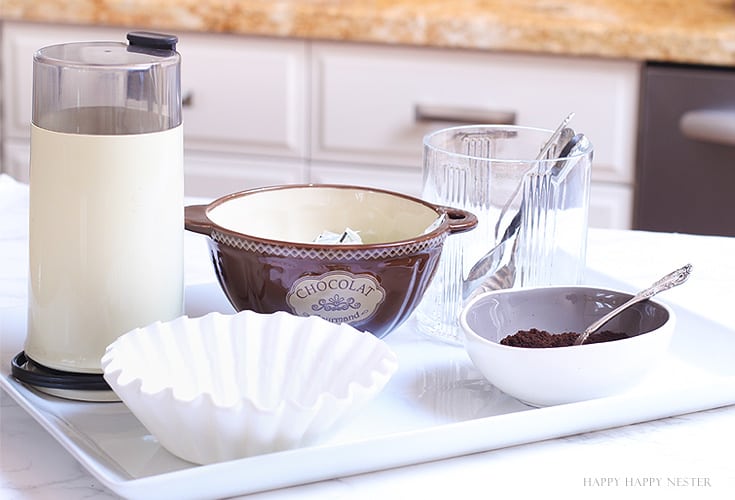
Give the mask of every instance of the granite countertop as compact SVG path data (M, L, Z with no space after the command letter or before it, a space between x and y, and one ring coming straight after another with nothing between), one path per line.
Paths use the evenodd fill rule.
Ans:
M268 36L489 50L514 51L735 66L735 0L563 0L382 0L38 0L1 0L0 15L3 19L59 23L118 25L147 29L231 33Z

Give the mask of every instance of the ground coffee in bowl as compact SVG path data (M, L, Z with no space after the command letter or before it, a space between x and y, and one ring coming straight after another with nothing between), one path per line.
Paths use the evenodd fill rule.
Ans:
M529 330L519 330L515 334L509 335L503 338L500 343L507 346L533 348L544 348L572 346L579 334L575 332L551 333L547 331L533 328ZM628 338L627 334L605 330L592 333L584 344L589 344L605 342Z

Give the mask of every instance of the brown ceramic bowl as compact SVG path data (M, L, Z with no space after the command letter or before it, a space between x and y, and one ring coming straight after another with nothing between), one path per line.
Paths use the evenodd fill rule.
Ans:
M380 189L337 185L284 185L238 192L220 198L207 205L187 206L185 212L185 226L187 230L207 235L215 269L220 285L236 310L251 310L262 313L286 311L299 316L316 315L335 323L346 323L382 338L402 323L416 307L433 275L447 235L473 229L477 223L476 216L466 211L431 204L416 198ZM318 244L313 241L325 230L340 234L347 228L357 231L362 240L360 244Z

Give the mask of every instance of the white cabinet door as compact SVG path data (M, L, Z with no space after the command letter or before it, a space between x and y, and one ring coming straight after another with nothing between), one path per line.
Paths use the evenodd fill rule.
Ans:
M589 214L589 227L616 229L630 229L632 225L632 207L633 201L632 190L629 186L604 183L593 183L591 188Z
M182 95L185 99L184 116L185 137L187 144L199 149L203 146L216 151L227 149L258 154L275 154L301 157L304 153L306 110L306 50L304 41L250 38L224 35L187 33L179 36L178 50L182 55ZM2 60L4 80L3 90L5 134L9 137L28 138L32 103L32 55L38 48L55 43L95 40L118 40L125 43L126 29L11 23L4 23Z
M251 187L284 182L304 182L307 177L306 166L307 54L305 41L241 37L211 34L180 34L177 50L182 54L182 86L187 196L225 194L233 186ZM67 26L24 23L4 23L2 40L3 110L4 143L3 170L22 180L28 181L29 140L32 104L32 57L36 50L47 45L72 41L111 40L126 41L127 29Z
M462 122L484 123L508 119L522 125L552 128L571 111L576 112L572 125L589 136L595 145L590 222L596 227L630 227L637 110L639 67L637 62L489 52L265 38L205 33L180 33L178 49L182 56L182 96L184 100L184 140L187 195L210 197L252 187L284 183L315 182L344 183L380 187L419 196L421 189L422 138L427 132ZM5 22L2 36L3 170L27 181L32 92L32 53L42 46L78 40L125 40L126 29Z
M422 176L420 170L401 167L395 167L380 165L361 165L324 162L312 162L310 166L310 183L346 184L384 189L419 197L422 189Z
M314 83L312 94L312 155L315 160L356 162L420 167L423 134L456 122L451 115L473 112L467 119L473 123L486 123L499 117L512 118L515 124L553 129L569 112L575 112L572 127L587 134L595 145L593 179L620 182L632 182L636 128L639 64L635 62L531 55L335 43L313 43L312 68ZM436 115L447 115L445 120L417 120L417 109L428 108Z
M3 171L23 182L29 182L30 128L32 112L33 68L33 53L44 46L72 41L111 40L125 40L126 31L121 28L92 28L86 27L41 25L28 23L3 23L2 44L2 82L3 162Z
M30 149L27 141L21 141L13 139L5 138L3 145L3 164L2 172L7 174L19 181L29 184L30 178Z
M306 161L300 159L286 160L280 159L276 160L264 158L246 157L240 155L206 152L202 153L189 151L185 156L185 189L187 196L214 198L242 190L272 185L283 184L305 183L307 179Z
M187 33L180 35L178 50L182 55L182 94L184 102L185 147L199 150L224 151L295 158L304 157L306 150L307 55L305 42L297 40L271 39L227 35Z

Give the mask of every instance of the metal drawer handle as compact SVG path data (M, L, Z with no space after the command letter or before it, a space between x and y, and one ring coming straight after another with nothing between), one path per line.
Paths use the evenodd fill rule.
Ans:
M684 136L690 139L724 145L735 145L735 109L728 110L695 110L684 113L680 119L679 124L680 130Z
M512 111L507 111L477 108L467 108L452 106L443 106L435 105L417 104L415 107L415 118L416 122L442 122L472 124L487 124L514 125L516 120L516 113Z

